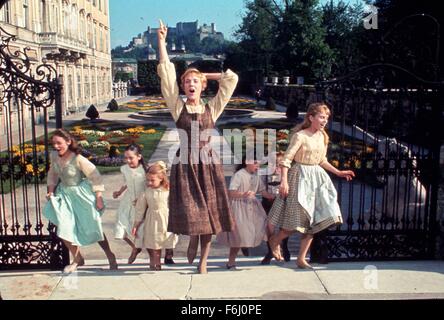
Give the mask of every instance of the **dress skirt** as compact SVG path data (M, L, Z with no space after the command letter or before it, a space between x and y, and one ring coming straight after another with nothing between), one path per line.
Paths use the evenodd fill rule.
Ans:
M228 232L232 230L234 226L223 169L221 165L216 160L212 163L204 163L192 164L190 159L189 165L181 162L172 165L170 179L169 210L170 215L169 218L168 231L176 234L193 235L211 234L215 235L221 232ZM214 151L211 156L217 156Z
M342 224L342 218L339 206L337 200L337 193L335 187L327 173L318 165L306 165L298 163L294 163L288 172L289 193L285 200L279 196L276 198L270 211L268 218L270 223L280 228L291 231L297 231L306 234L315 234L334 225Z
M220 233L217 237L218 242L227 246L237 248L253 248L259 246L262 241L266 240L266 233L267 215L259 200L255 199L236 199L231 202L233 214L235 222L235 226L233 231Z
M96 210L96 198L89 180L83 180L79 185L71 186L65 186L60 182L55 193L46 204L43 211L44 216L52 223L57 226L57 233L58 237L71 243L78 246L84 246L93 244L104 240L101 217L103 211Z

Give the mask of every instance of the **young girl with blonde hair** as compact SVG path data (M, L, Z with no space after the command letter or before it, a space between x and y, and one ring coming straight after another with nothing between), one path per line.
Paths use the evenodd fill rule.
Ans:
M329 139L325 129L330 115L330 111L326 103L311 103L308 109L303 123L295 127L289 146L280 164L282 168L281 182L279 192L280 196L275 201L269 215L269 220L271 224L280 228L279 233L271 237L269 243L273 256L277 259L282 260L279 247L280 242L295 232L302 233L300 252L296 263L299 268L312 268L305 259L313 238L313 234L317 233L334 225L342 223L342 218L337 199L337 192L326 170L349 181L356 175L350 170L341 171L332 166L328 161L326 156Z
M140 247L146 248L150 257L150 270L161 270L161 265L160 258L162 249L170 249L174 248L178 240L178 236L167 231L169 211L168 208L169 184L166 165L163 161L159 161L149 166L146 176L147 183L147 187L137 200L135 220L132 233L136 237L136 244L140 242ZM143 233L137 231L143 223Z

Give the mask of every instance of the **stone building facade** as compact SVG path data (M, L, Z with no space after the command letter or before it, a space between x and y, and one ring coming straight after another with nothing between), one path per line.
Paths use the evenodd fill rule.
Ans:
M0 10L0 27L6 32L16 36L17 40L11 43L12 51L21 50L29 46L28 55L34 68L46 61L55 67L63 81L63 92L62 109L64 115L85 110L91 104L99 104L107 102L112 98L112 77L110 43L110 29L109 6L108 0L13 0L6 3ZM6 117L5 112L0 115L0 123L4 123ZM0 135L5 134L1 129L5 125L0 125ZM55 113L51 109L48 114Z

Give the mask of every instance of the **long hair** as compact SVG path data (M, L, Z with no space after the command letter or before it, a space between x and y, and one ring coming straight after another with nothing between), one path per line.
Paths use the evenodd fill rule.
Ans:
M53 137L56 136L62 138L67 142L71 142L71 143L68 147L69 150L76 154L80 154L81 153L81 149L76 140L69 132L63 129L58 129L54 131L53 136Z
M206 89L207 85L207 79L205 75L197 69L195 68L188 68L181 77L181 85L182 89L184 88L185 80L186 76L190 74L196 74L197 76L201 81L202 87L202 91L204 91Z
M142 154L142 150L140 146L136 144L129 144L125 149L125 151L129 151L133 152L137 155L140 155L141 157L140 162L140 166L141 164L145 172L147 172L147 167L146 167L144 159Z
M170 185L167 174L167 167L164 161L158 161L154 163L149 165L147 171L146 175L157 175L162 180L161 185L161 186L167 190L169 190Z
M325 112L329 117L331 113L329 108L325 102L316 102L310 104L307 111L303 122L294 127L293 132L294 133L309 128L311 125L310 116L316 116L318 113ZM324 129L321 129L321 131L324 136L324 141L325 145L328 145L329 141L329 137L327 133Z

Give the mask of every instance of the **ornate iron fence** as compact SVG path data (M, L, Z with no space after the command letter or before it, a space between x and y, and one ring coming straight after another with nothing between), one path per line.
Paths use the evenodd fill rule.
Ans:
M353 169L358 177L352 182L335 181L344 220L343 226L323 232L315 237L312 249L312 259L317 262L355 260L422 259L434 259L437 230L437 197L439 178L439 155L442 139L444 84L420 79L408 71L395 65L379 63L362 68L342 78L324 82L318 87L320 98L331 104L332 116L329 125L329 134L338 136L334 140L341 142L329 146L329 158L333 164L343 169Z
M48 138L48 110L55 107L57 116L57 127L61 126L61 105L61 89L55 68L49 64L33 65L27 47L22 51L11 44L17 39L0 27L0 192L0 269L34 269L43 268L60 269L70 261L68 251L54 233L54 227L43 218L41 205L45 202L46 186L46 173L49 167Z

